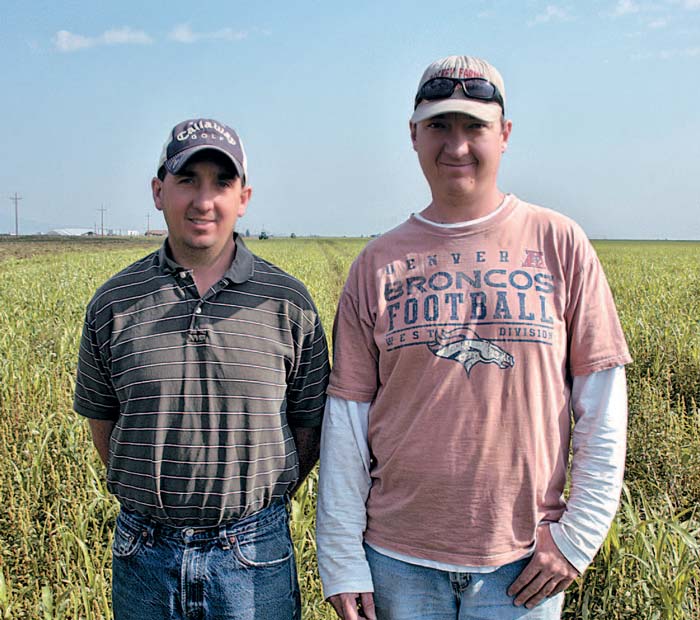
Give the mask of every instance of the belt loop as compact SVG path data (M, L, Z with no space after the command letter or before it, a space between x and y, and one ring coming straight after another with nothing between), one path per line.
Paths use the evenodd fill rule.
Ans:
M219 539L221 546L223 550L230 550L231 547L227 532L227 528L226 524L219 524Z
M153 520L149 519L143 525L144 528L142 534L144 537L146 546L150 548L153 547L155 540L155 524Z

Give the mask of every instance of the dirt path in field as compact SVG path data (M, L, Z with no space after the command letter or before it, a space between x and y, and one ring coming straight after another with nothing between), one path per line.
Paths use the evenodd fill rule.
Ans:
M23 236L18 237L6 236L0 236L0 262L11 258L22 260L42 255L63 253L72 251L77 252L93 251L101 249L108 250L138 248L143 248L145 252L151 251L162 243L162 239L137 238L133 239L120 237L85 237Z
M357 252L348 252L349 248L342 240L326 239L321 239L318 244L330 266L330 275L332 279L332 284L339 292L343 288L349 268Z

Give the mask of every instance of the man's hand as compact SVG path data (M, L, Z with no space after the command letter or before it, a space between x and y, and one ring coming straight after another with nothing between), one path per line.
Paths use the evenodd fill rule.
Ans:
M506 594L516 597L514 601L516 606L524 605L529 609L540 603L543 599L563 592L572 582L578 576L578 572L560 552L553 540L548 525L539 527L537 542L533 556L521 573L509 588Z
M376 620L375 608L373 598L373 593L369 592L361 593L342 593L331 596L328 600L338 615L343 620L357 620L361 618L366 618L369 620Z

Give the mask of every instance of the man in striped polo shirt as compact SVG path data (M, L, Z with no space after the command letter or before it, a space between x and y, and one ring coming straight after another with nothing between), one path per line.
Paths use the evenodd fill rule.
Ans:
M89 419L94 444L107 468L108 487L121 503L113 544L113 607L116 620L214 619L299 619L300 601L285 502L317 460L328 367L326 340L316 309L303 283L250 252L234 230L237 218L243 215L251 197L243 146L233 129L209 118L181 122L168 135L151 188L155 204L165 217L169 236L160 249L124 269L101 287L88 305L80 349L74 409Z

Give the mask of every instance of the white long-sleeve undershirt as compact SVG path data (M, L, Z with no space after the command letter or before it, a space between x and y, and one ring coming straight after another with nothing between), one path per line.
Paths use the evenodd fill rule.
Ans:
M550 532L559 550L581 574L589 565L605 537L617 509L622 483L626 446L627 396L624 367L617 367L574 378L571 397L575 424L572 433L573 452L570 493L565 513L558 522L550 524ZM342 592L373 592L372 579L363 548L363 537L366 526L366 502L371 484L368 439L369 403L350 401L331 396L327 400L322 432L317 524L318 565L325 597ZM482 572L494 569L490 567L460 567L389 552L392 557L413 563L449 571Z

